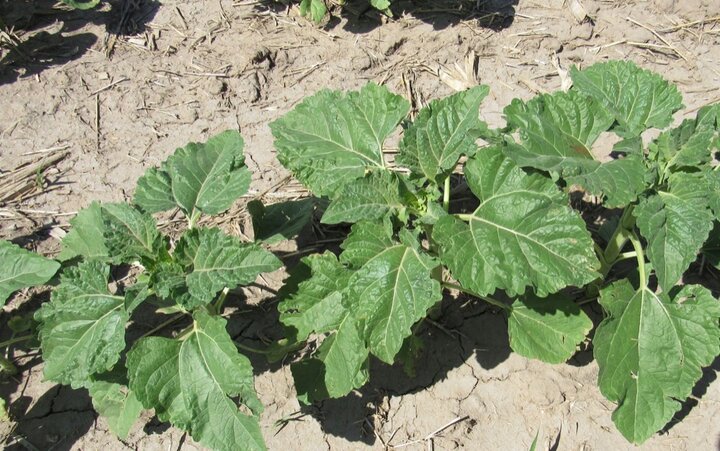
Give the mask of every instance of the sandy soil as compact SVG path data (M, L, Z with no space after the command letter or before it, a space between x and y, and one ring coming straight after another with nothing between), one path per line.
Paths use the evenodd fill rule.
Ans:
M297 7L261 1L167 1L160 4L141 1L107 4L97 11L36 15L23 39L33 62L17 61L5 51L0 67L0 168L6 176L24 164L31 168L20 185L22 193L0 207L0 235L52 255L68 219L92 200L115 201L130 199L136 178L181 146L229 128L240 129L246 141L247 162L256 177L251 194L268 190L268 202L297 190L275 158L268 123L284 114L306 96L322 88L354 89L373 79L412 99L415 106L454 92L447 79L461 80L452 67L464 68L467 55L474 53L478 61L477 80L492 87L481 113L493 125L503 124L501 108L515 97L525 98L562 87L565 68L611 59L629 59L658 72L680 87L689 113L720 98L720 7L718 0L581 1L592 21L579 22L562 0L480 1L481 11L474 2L396 2L398 17L392 21L354 5L320 28L299 17ZM428 325L424 333L427 345L415 378L406 377L399 368L374 364L371 384L348 397L301 409L295 396L289 369L256 359L256 388L266 407L261 423L270 450L379 449L407 444L404 449L528 449L536 433L540 449L578 450L633 449L611 424L612 404L603 399L596 386L597 367L587 350L565 365L551 366L510 354L504 318L473 302L446 302L437 326ZM42 381L42 363L32 354L20 359L22 373L0 386L17 425L9 440L11 449L199 450L190 438L146 414L124 443L116 440L93 410L87 393ZM648 450L712 450L720 448L720 385L718 360L695 389L695 395L673 424L639 448ZM231 331L251 342L273 333L272 319L257 311L236 314ZM23 307L18 299L5 308L6 312ZM269 279L279 286L282 273Z

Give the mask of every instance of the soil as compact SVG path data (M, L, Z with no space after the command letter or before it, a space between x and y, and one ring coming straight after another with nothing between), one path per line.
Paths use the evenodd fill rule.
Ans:
M397 18L391 20L352 2L320 27L299 16L297 5L261 1L140 0L108 3L96 10L59 12L37 2L14 2L24 60L5 50L0 63L0 185L28 167L14 195L0 203L0 236L52 256L72 215L93 201L130 200L137 177L189 141L202 141L224 129L239 129L245 138L247 163L255 175L250 197L264 192L265 201L296 196L299 189L275 158L269 123L321 88L355 89L372 80L412 99L416 109L432 99L449 95L457 85L483 83L492 89L480 112L491 125L503 125L502 107L515 97L526 98L564 86L566 69L611 59L626 59L659 73L678 86L684 96L687 115L720 98L720 5L717 0L580 1L506 0L393 2ZM406 445L403 449L528 449L537 434L539 449L579 450L634 449L616 430L610 419L614 406L603 398L596 385L597 369L589 351L581 352L567 364L552 366L510 353L504 316L468 300L445 302L438 320L424 329L426 347L412 379L399 368L374 363L371 384L346 397L302 409L296 399L289 368L254 358L257 391L266 407L261 423L269 450L376 449ZM41 359L16 351L21 372L0 387L15 423L5 422L9 449L201 450L189 436L146 413L121 443L93 411L87 392L43 381ZM716 360L672 424L637 450L711 450L720 449L720 361ZM232 329L250 344L274 333L271 319L258 310L234 309ZM22 293L6 306L4 316L27 307L31 293ZM226 215L225 226L242 229L247 217ZM244 293L256 301L267 293L251 288ZM283 273L269 277L268 285L279 287ZM589 17L572 14L580 2ZM477 73L465 68L477 58ZM32 4L36 15L22 14Z

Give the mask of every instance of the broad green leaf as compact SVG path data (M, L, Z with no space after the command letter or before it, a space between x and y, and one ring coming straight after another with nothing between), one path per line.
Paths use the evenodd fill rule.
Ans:
M102 216L101 205L97 202L92 202L88 207L80 211L74 218L70 220L71 228L62 241L62 250L57 258L62 261L68 260L77 256L81 256L86 259L95 259L106 260L109 258L108 251L105 245L104 232L104 225Z
M538 298L531 295L517 299L512 305L508 315L508 331L511 348L520 355L556 364L565 362L574 355L578 346L585 338L592 328L593 324L589 317L581 310L577 304L562 296L557 295L546 298Z
M346 239L341 245L343 251L340 257L340 261L354 268L359 268L372 258L387 248L393 245L392 234L393 234L392 225L389 221L377 222L371 222L365 221L354 224L351 229L351 232Z
M67 0L60 0L64 3L68 5L73 8L81 10L86 10L91 9L97 6L100 2L100 0L89 0L85 1Z
M302 0L299 6L301 16L305 17L309 15L313 22L318 23L322 21L326 14L327 10L324 0Z
M122 440L126 439L130 429L137 420L143 409L142 405L132 391L124 384L112 379L111 380L99 379L92 382L89 387L89 393L92 399L93 406L98 413L105 418L111 431Z
M324 90L306 99L283 117L270 124L279 161L316 195L332 196L343 186L351 180L364 177L367 168L385 168L382 150L383 143L408 113L410 106L406 100L390 92L387 88L370 83L358 91L346 93Z
M253 282L261 272L272 272L282 266L281 262L271 253L252 243L244 243L235 237L227 235L217 228L198 228L190 231L181 240L192 240L196 235L198 244L192 255L184 255L191 259L192 270L187 276L186 282L190 293L201 305L211 302L216 294L225 287L232 288ZM183 244L184 249L189 248ZM190 308L197 306L184 306Z
M151 293L147 283L138 281L134 284L125 288L124 295L124 309L130 314L142 303L151 296Z
M509 125L519 130L522 141L522 146L509 146L508 153L519 166L527 166L558 173L567 168L583 168L590 164L594 159L590 149L601 133L607 130L614 121L613 117L599 104L586 96L575 91L541 95L526 103L516 98L504 111Z
M111 294L108 288L109 266L97 261L87 261L65 270L61 277L61 284L54 290L50 302L43 304L34 317L40 322L39 333L44 363L44 375L46 379L69 385L75 388L88 386L92 375L110 370L120 358L120 354L125 348L125 327L130 317L124 307L124 297Z
M690 395L693 387L702 375L702 368L711 364L720 349L720 329L717 324L720 317L720 305L707 289L694 285L684 287L672 297L665 294L656 294L646 288L635 290L627 280L622 280L602 290L600 302L609 315L598 327L594 339L594 354L600 368L599 385L602 393L610 400L619 403L612 420L627 439L635 443L641 443L666 424L681 407L680 402Z
M581 217L567 206L565 198L551 180L537 174L526 174L496 148L489 148L467 162L465 170L469 186L481 201L480 206L467 217L468 224L451 215L442 217L434 227L433 238L439 245L441 259L458 281L465 287L481 295L493 293L496 289L503 289L511 296L524 293L528 286L534 287L538 295L542 297L568 286L582 286L598 277L599 263L593 251L593 243Z
M168 170L172 183L173 195L181 209L190 216L199 211L211 215L218 214L228 209L238 198L246 193L249 187L251 175L244 163L243 148L243 140L238 132L229 130L211 138L205 143L190 143L186 147L178 149L167 161Z
M177 295L179 291L186 290L186 274L184 268L178 263L174 261L163 261L158 264L149 275L149 285L158 297L167 299L172 297L173 295Z
M255 200L248 203L247 208L251 215L255 240L273 244L283 240L291 239L298 235L312 218L315 202L312 197L299 200L279 203L264 206L261 201Z
M646 189L645 179L646 175L646 168L641 158L636 155L630 155L626 157L600 164L599 162L592 168L588 167L578 170L577 174L572 175L568 172L564 172L563 176L569 185L580 185L586 192L602 197L604 206L608 208L615 208L624 207L635 201L640 194Z
M694 261L713 226L713 215L708 205L708 189L702 174L674 173L669 177L669 191L661 191L641 201L634 211L641 234L648 242L647 255L655 270L660 285L666 293L676 284L690 264Z
M376 220L393 214L402 215L406 209L406 204L409 199L409 195L398 175L388 171L375 171L370 173L363 178L353 181L337 192L335 199L329 205L322 218L322 222L328 224L336 224L344 222L352 223L364 220Z
M612 114L617 122L614 131L624 138L638 137L647 128L664 128L672 122L672 114L682 108L682 96L675 86L669 83L659 75L640 68L630 61L611 61L592 65L582 71L573 66L569 72L573 82L573 88L594 98Z
M185 147L177 149L159 168L151 168L138 180L134 201L142 210L151 213L167 210L177 206L192 220L201 212L209 215L218 214L230 208L235 201L247 192L252 176L244 163L243 149L244 143L240 134L236 131L229 130L208 139L206 143L189 143Z
M368 362L369 352L364 342L355 317L348 312L339 324L336 332L325 339L314 356L310 359L301 361L291 365L291 369L300 401L307 404L324 399L342 397L367 383L369 376Z
M35 286L43 284L52 278L60 267L59 263L35 253L26 250L16 245L4 240L0 240L0 292L0 304L4 304L12 293L22 288Z
M293 293L279 303L280 321L286 326L292 328L293 340L298 341L305 341L312 332L319 333L329 332L336 329L342 320L347 314L342 304L343 298L342 292L347 286L349 278L352 273L337 261L337 257L329 251L304 258L301 263L302 267L298 271L294 271L291 277L296 277L301 272L305 279L299 283Z
M172 180L168 171L167 161L158 168L150 168L137 181L135 193L133 199L133 203L137 205L144 211L150 213L154 213L169 210L178 206L172 191Z
M127 365L130 388L145 408L154 409L159 418L189 432L193 439L207 447L218 450L236 450L239 446L248 450L265 450L264 443L257 418L241 412L233 398L238 397L241 404L250 409L257 416L263 408L254 391L252 367L248 359L239 353L225 329L226 321L219 317L214 317L199 309L194 315L193 327L183 339L170 339L158 337L143 338L136 343L128 354Z
M107 249L113 263L131 263L139 259L146 266L156 261L167 254L167 242L160 233L154 220L149 214L141 212L132 206L124 203L102 204L102 215L104 223L104 236Z
M713 156L711 151L716 134L715 125L717 112L713 109L706 107L699 111L695 119L686 119L677 127L663 132L658 137L649 147L649 157L660 164L665 172L683 168L688 168L692 169L706 165L712 160Z
M484 84L439 100L433 101L419 112L414 122L405 130L397 160L398 164L408 167L415 176L427 178L437 184L442 183L443 179L448 176L462 155L473 155L477 150L476 141L484 130L487 130L487 124L479 119L479 105L488 94L489 88Z
M431 271L437 264L433 259L416 248L403 244L393 244L369 260L351 276L349 284L347 306L358 318L362 318L365 322L364 333L365 339L371 352L384 362L392 364L406 337L410 335L412 325L427 315L427 310L440 300L442 296L439 282L431 277Z
M370 0L370 3L372 7L389 15L393 14L392 13L390 9L391 4L391 0Z

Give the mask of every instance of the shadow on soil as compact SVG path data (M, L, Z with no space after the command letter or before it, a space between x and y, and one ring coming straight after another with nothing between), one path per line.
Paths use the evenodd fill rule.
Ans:
M55 8L55 0L0 0L0 61L0 85L13 82L21 78L32 77L51 67L64 64L81 57L99 40L94 33L78 32L88 24L105 25L106 36L119 35L133 35L142 32L155 15L159 7L159 2L151 0L136 2L129 0L112 1L95 9L82 11Z
M408 15L430 24L437 30L444 29L465 20L476 19L479 26L495 30L500 30L508 27L513 23L515 15L515 8L520 0L449 0L445 1L435 0L393 0L390 7L393 17L400 17ZM385 15L372 7L369 0L349 0L343 5L330 10L330 17L323 27L329 30L340 25L342 18L347 19L344 28L348 31L356 33L366 33L380 26L387 19ZM270 9L280 14L285 11L287 2L282 2L278 0L262 0L262 9Z

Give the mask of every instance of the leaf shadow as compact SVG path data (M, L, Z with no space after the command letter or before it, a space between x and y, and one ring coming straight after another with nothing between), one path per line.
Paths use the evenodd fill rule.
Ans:
M395 19L405 16L411 16L421 21L432 25L435 30L442 30L463 21L472 19L476 20L478 26L497 31L507 28L512 25L515 15L515 8L520 0L453 0L449 1L433 0L396 0L391 2L390 8ZM359 34L367 33L381 26L386 21L391 20L381 12L372 8L369 0L349 0L341 7L331 8L329 18L321 27L329 30L342 25L346 31ZM278 14L284 14L287 9L287 3L275 0L262 0L256 8L262 10L271 10Z
M6 53L0 60L0 85L14 82L20 79L32 77L51 67L64 64L79 58L89 51L99 39L93 32L77 32L90 24L105 25L107 36L116 36L141 33L156 14L160 3L152 0L139 3L140 7L128 0L106 2L110 5L109 10L99 8L88 10L64 10L54 8L55 0L39 0L31 1L22 0L14 2L1 2L0 7L0 16L8 27L14 30L14 40L6 45Z
M490 307L462 295L456 298L446 295L439 307L430 312L429 319L422 322L417 334L423 341L422 351L415 365L415 376L409 376L401 364L388 365L371 356L370 383L342 398L325 400L303 408L303 412L311 415L317 420L325 433L351 441L374 445L378 438L373 431L373 419L381 410L385 397L398 397L422 391L447 378L449 372L462 366L468 359L475 358L483 369L491 369L506 361L510 354L505 315L498 309Z
M50 449L64 451L74 449L74 444L89 431L95 422L97 415L94 410L87 390L73 390L68 387L56 385L49 389L32 403L32 399L27 396L23 396L10 405L10 414L17 419L17 427L14 432L15 436L24 438L25 443L17 441L6 446L5 450L28 450L28 443L36 449ZM25 411L31 402L33 407Z

